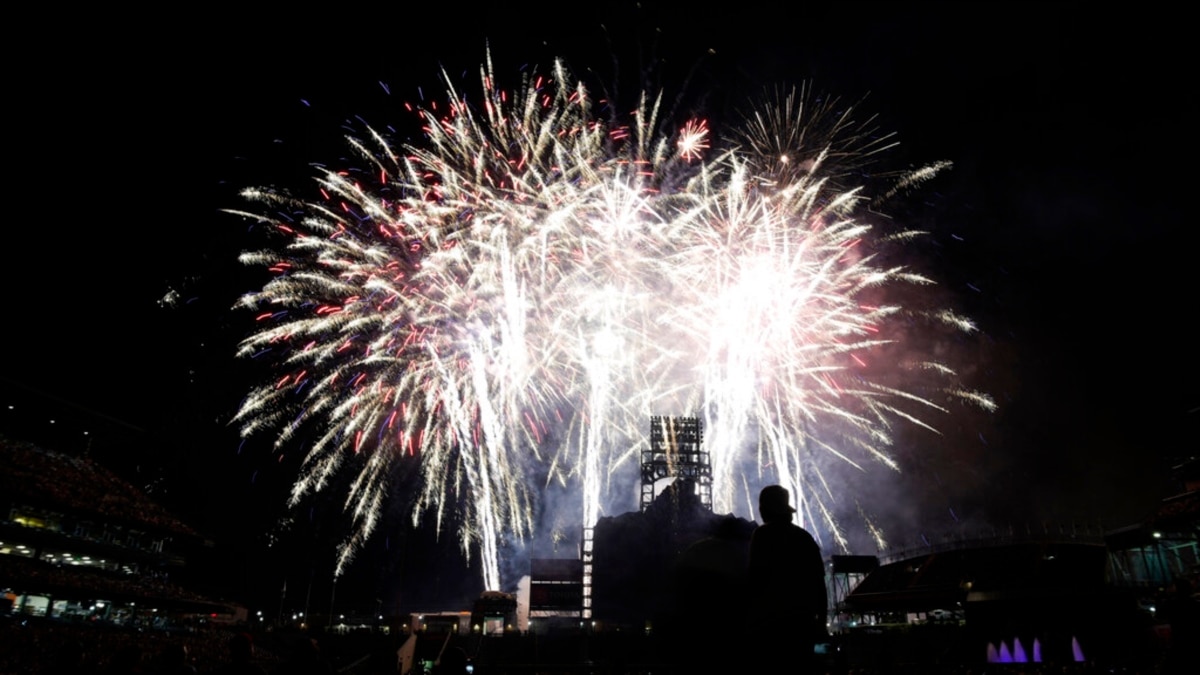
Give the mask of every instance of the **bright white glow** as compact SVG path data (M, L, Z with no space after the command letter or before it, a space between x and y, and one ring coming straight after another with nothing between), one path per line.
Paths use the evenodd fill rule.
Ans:
M339 572L374 529L392 490L411 489L412 517L455 523L463 550L481 558L485 588L500 589L501 544L531 537L544 487L572 493L584 528L597 523L615 489L629 494L651 415L695 413L703 419L713 470L714 510L754 517L749 507L762 484L781 483L795 496L803 525L821 527L843 551L848 543L833 513L842 497L823 472L828 461L899 468L890 451L897 423L936 430L926 417L949 413L948 400L988 408L991 399L964 387L930 355L911 365L895 357L907 334L922 327L970 333L975 326L950 311L892 299L892 291L927 286L930 281L883 254L913 232L877 231L864 189L839 184L846 167L884 147L842 110L828 133L802 133L824 123L793 99L752 116L725 151L706 156L709 130L700 124L662 135L658 98L647 94L628 120L614 120L559 63L550 79L533 75L515 92L501 91L490 63L481 70L482 95L471 103L449 82L445 104L420 111L426 138L397 149L371 129L349 142L365 162L364 170L328 171L317 180L321 198L307 203L273 190L246 190L259 212L239 212L284 237L277 250L246 252L241 259L276 275L238 303L258 315L260 328L240 345L239 355L273 360L277 375L249 393L236 417L245 437L267 431L281 454L303 448L306 455L291 494L293 504L327 487L340 471L352 474L344 505L354 525L339 554ZM399 466L413 466L420 480L396 483Z

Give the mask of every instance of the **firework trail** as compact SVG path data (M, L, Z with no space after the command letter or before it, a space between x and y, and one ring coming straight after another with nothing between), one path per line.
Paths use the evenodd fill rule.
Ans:
M876 246L911 233L880 235L857 215L867 197L842 185L845 170L883 147L848 118L809 103L807 91L752 116L720 151L705 121L691 120L664 134L656 99L647 96L628 116L615 113L558 64L549 78L531 75L512 93L498 87L490 60L482 69L482 99L472 104L448 81L447 103L421 110L425 142L395 149L373 131L351 141L367 169L324 173L318 179L321 200L303 201L269 189L244 192L264 208L235 212L275 228L286 242L278 248L242 254L243 262L268 267L276 276L238 303L257 312L262 326L242 343L239 354L272 359L279 377L251 391L236 417L244 436L270 432L279 446L303 445L307 453L291 494L294 503L347 474L346 507L355 526L340 551L339 572L375 526L399 465L419 467L411 517L454 523L464 551L481 555L485 588L500 588L501 540L534 533L541 487L555 482L578 495L584 527L600 518L610 475L630 472L652 415L700 412L714 468L715 509L737 512L763 482L782 482L802 497L802 516L822 524L845 547L833 510L837 495L814 458L832 456L861 467L873 462L896 466L888 452L894 423L929 425L920 414L946 410L926 395L873 376L872 353L893 341L888 323L919 312L884 301L890 285L929 283L917 273L876 262ZM988 407L991 400L960 385L948 367L926 368L946 378L939 391ZM942 309L922 314L968 331L969 323Z

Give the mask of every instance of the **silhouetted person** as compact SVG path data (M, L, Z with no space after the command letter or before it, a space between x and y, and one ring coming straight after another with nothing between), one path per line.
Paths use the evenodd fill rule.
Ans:
M723 618L744 615L744 608L740 606L745 596L744 583L747 561L746 530L739 531L740 519L730 515L717 520L711 534L692 544L681 553L675 564L676 604L682 615L694 621L708 621L706 614Z
M692 672L733 672L743 655L729 645L731 640L740 643L732 633L727 641L713 634L729 633L733 622L741 623L745 616L745 581L747 562L749 523L729 514L714 521L711 534L693 543L678 556L673 571L673 611L672 622L663 626L668 630L661 633L671 646L670 652L677 655L677 663Z
M761 671L812 672L815 668L814 645L825 633L827 606L823 560L819 546L809 533L791 521L796 510L790 506L788 489L774 484L760 491L759 508L763 524L756 528L751 539L748 570L752 607L750 622L754 665Z

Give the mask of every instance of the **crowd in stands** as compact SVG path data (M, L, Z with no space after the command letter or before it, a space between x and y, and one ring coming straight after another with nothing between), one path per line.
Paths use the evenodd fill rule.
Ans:
M60 567L46 562L13 556L0 556L0 579L5 587L24 593L43 593L58 598L83 599L87 598L132 599L170 603L188 602L201 603L209 602L208 598L172 583L160 576L150 575L127 575L75 567Z
M8 500L57 505L76 513L89 515L99 520L127 524L136 524L161 532L197 536L193 529L173 516L162 506L106 468L84 457L66 455L41 448L32 444L0 437L0 491Z
M243 626L230 627L212 625L175 630L134 629L107 624L5 615L0 615L0 675L71 674L203 675L207 674L248 673L263 675L372 675L376 673L396 673L397 649L402 638L374 632L345 634L313 633L295 628L249 631Z
M150 674L173 672L212 673L230 661L229 643L232 635L228 630L216 628L188 631L137 630L100 623L61 622L56 620L13 616L0 619L0 675L35 673L99 673L134 672ZM270 671L281 658L269 648L255 649L255 659ZM190 669L179 669L180 654Z

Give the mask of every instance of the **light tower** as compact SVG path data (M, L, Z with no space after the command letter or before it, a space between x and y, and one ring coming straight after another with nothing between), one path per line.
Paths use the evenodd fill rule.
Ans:
M712 476L708 453L703 450L703 428L700 418L686 417L651 416L650 445L642 452L641 469L642 476L640 508L644 513L654 501L656 484L661 480L683 478L694 482L701 504L711 512L712 508Z

